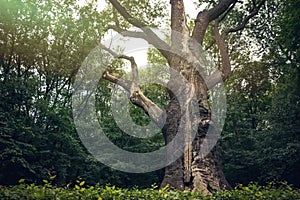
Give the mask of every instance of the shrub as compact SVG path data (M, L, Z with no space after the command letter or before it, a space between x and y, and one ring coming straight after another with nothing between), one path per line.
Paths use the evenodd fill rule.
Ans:
M204 195L200 192L192 192L186 191L180 192L166 187L159 190L156 185L150 188L141 190L137 188L129 190L117 188L113 186L107 186L103 187L97 186L85 186L85 181L78 181L73 188L67 187L64 188L54 187L49 183L45 181L43 186L39 186L34 184L26 184L22 180L20 185L8 187L0 186L0 199L7 200L52 200L77 200L81 199L88 200L118 200L129 199L136 200L134 199L165 200L178 200L189 199L220 200L259 199L277 200L284 199L300 199L300 190L296 189L285 183L280 183L279 185L271 183L265 186L260 186L256 183L252 183L246 186L239 185L232 190L219 191L209 196Z

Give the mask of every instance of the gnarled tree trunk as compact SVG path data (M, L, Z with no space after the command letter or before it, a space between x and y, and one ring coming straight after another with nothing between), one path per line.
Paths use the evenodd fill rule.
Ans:
M161 187L168 185L177 189L182 190L202 191L203 193L208 194L217 190L230 188L230 187L224 176L221 163L219 143L206 155L202 155L202 151L201 147L207 134L208 128L212 125L211 120L211 111L208 102L207 86L202 76L188 63L188 59L184 59L177 56L177 58L174 56L169 64L174 69L178 70L180 75L171 75L168 88L172 90L170 93L171 97L171 101L167 109L167 119L163 131L166 144L173 140L176 134L184 134L186 138L185 141L187 146L183 156L170 165L165 168L165 175ZM194 139L190 138L190 134L186 132L178 131L180 122L185 114L190 115L185 112L192 112L189 107L191 105L187 102L183 105L186 107L180 107L177 96L188 95L179 93L185 90L186 85L177 81L181 74L185 78L192 89L187 92L194 93L189 96L196 96L199 110L198 116L196 118L184 119L184 123L197 127L197 132ZM193 128L188 128L183 131L193 131ZM172 154L172 152L167 153Z

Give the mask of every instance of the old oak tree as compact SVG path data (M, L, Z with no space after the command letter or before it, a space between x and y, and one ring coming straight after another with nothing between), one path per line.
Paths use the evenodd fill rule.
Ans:
M166 60L170 69L170 78L168 85L170 101L165 113L162 109L143 94L140 86L138 74L138 67L133 57L117 54L112 50L102 45L103 49L118 58L127 60L131 63L132 75L132 80L126 80L116 76L106 70L102 77L123 87L129 94L130 101L135 105L143 109L153 122L160 126L163 116L167 119L163 126L162 130L166 144L172 141L176 134L184 134L184 141L187 145L181 157L166 167L163 181L161 186L169 185L180 190L185 190L202 191L208 194L215 190L231 188L223 175L220 153L219 143L205 156L200 155L203 142L209 128L215 126L211 116L211 109L209 105L209 90L221 82L225 82L231 73L230 56L228 52L228 48L227 39L230 34L241 31L246 27L251 18L258 14L259 11L266 1L263 0L259 1L255 0L243 2L235 0L221 0L217 2L212 1L208 2L205 10L198 13L193 23L188 23L183 0L170 0L171 14L170 20L171 24L170 43L164 41L149 27L147 23L132 13L125 1L117 0L109 0L110 4L113 8L114 23L109 25L107 29L111 29L127 37L134 37L141 38L145 40L156 48ZM200 61L201 53L201 47L205 41L205 37L211 37L210 43L208 47L214 46L218 48L220 60L217 71L208 75L205 73L207 66ZM231 23L232 27L225 25L227 20L233 11L237 13L243 10L243 15L236 15L240 17L237 23ZM199 108L198 116L191 118L192 108L194 103L191 97L196 97ZM196 128L197 132L193 140L189 142L191 133ZM184 106L180 106L179 101L185 101ZM186 81L180 82L181 77L184 77ZM184 126L179 122L184 118ZM168 151L168 156L172 156L172 152ZM185 96L181 99L178 99L179 96ZM127 25L124 27L124 20ZM206 2L200 1L199 4ZM184 90L185 94L181 95ZM146 2L138 2L142 4Z

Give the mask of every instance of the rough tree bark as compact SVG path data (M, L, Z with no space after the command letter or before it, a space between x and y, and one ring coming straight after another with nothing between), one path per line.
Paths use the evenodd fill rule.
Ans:
M114 26L109 27L125 36L142 38L146 40L158 49L167 60L169 65L176 73L172 73L168 85L171 90L170 94L171 100L166 111L166 116L164 116L163 111L144 95L139 87L137 66L133 58L122 55L117 55L110 50L104 47L108 51L116 57L129 60L132 67L132 80L130 81L121 79L113 76L106 72L102 76L110 81L118 84L127 90L130 94L130 99L133 104L142 108L158 126L161 126L160 122L163 117L167 117L163 128L163 132L166 144L170 142L178 132L179 122L182 116L186 113L191 112L189 102L186 102L184 109L180 107L177 97L181 95L180 92L185 90L186 85L178 82L179 76L183 76L191 86L190 93L196 96L200 112L199 116L195 119L188 119L187 117L185 122L192 126L198 127L196 137L186 149L183 156L165 168L165 174L161 187L168 185L180 190L187 190L200 191L209 194L216 190L231 188L230 187L223 173L220 155L220 147L218 142L209 154L204 156L200 155L201 151L201 146L207 133L208 128L213 125L211 118L211 110L208 103L208 90L213 87L221 81L225 81L230 75L230 61L225 40L229 33L238 31L243 29L251 17L255 16L264 3L264 0L258 4L253 0L253 9L238 27L234 27L226 30L221 35L219 29L219 24L226 16L237 2L237 0L221 0L211 9L199 13L195 21L195 25L191 34L187 26L183 0L171 0L171 25L172 33L170 46L163 41L148 28L128 13L126 9L116 0L109 0L116 10L130 23L134 26L140 28L141 32L126 31L118 27L118 23ZM212 22L215 27L213 31L215 43L219 49L221 58L221 63L218 71L207 77L197 71L194 67L205 68L198 60L194 47L191 41L195 41L202 45L207 28ZM185 142L189 142L190 138L186 136ZM176 55L169 52L177 52ZM188 97L185 101L191 101ZM187 127L186 131L191 131ZM185 135L190 135L184 132Z

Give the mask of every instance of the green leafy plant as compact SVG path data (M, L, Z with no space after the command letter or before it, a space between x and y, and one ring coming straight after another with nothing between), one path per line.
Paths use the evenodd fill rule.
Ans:
M87 186L85 181L77 180L75 185L73 188L67 187L53 187L49 182L41 186L38 186L34 184L25 184L25 180L21 179L19 185L8 187L0 186L0 198L4 200L16 200L20 199L40 200L52 199L67 200L71 199L100 200L116 200L127 199L172 200L177 199L179 200L184 199L225 200L240 200L249 199L257 200L272 199L276 200L287 199L300 199L300 190L293 187L284 182L278 183L270 182L265 186L261 186L256 183L252 183L248 185L244 186L240 184L232 190L227 190L219 191L211 195L205 195L200 192L180 191L175 190L167 186L167 187L160 189L155 185L146 189L141 189L135 188L130 190L128 189L121 189L114 186L108 186L102 187L98 185L94 186Z

